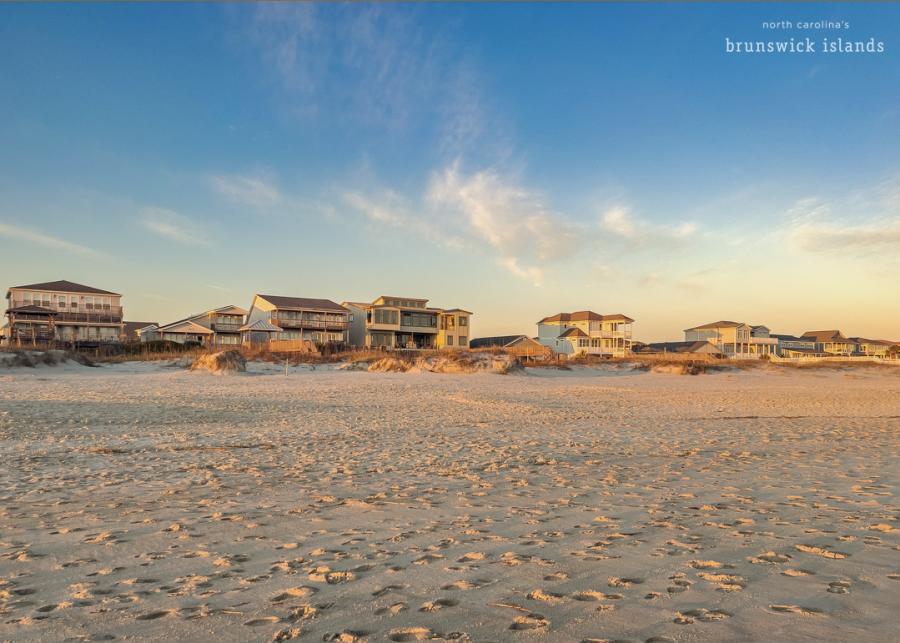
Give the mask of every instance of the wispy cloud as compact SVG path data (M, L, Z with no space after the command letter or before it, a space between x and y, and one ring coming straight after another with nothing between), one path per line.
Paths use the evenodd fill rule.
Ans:
M858 255L886 255L896 259L900 254L900 182L888 181L869 190L858 191L841 200L827 200L811 196L799 200L788 210L786 223L780 231L791 247L807 252Z
M210 182L215 191L229 200L236 203L254 208L261 209L269 208L279 204L282 200L282 196L278 188L272 180L259 176L229 175L218 175L211 177Z
M561 215L548 207L540 193L525 187L493 170L484 170L467 175L462 172L456 163L432 177L427 194L428 203L449 213L450 219L464 222L469 234L496 253L498 263L517 275L539 284L543 277L542 265L579 251L582 242L576 226Z
M601 229L614 236L636 246L652 244L669 243L690 238L698 229L695 223L685 222L675 225L667 225L657 224L637 218L628 206L616 205L605 211L601 217L600 222Z
M511 273L538 285L543 281L545 265L569 256L580 249L583 240L575 225L546 206L540 194L493 170L484 170L468 174L461 171L458 162L433 174L421 198L412 204L394 191L381 189L368 194L349 192L343 195L344 203L365 216L368 220L420 235L439 245L456 248L477 248L480 252L493 256L496 263Z
M83 255L95 255L96 253L93 249L61 239L57 237L35 230L13 224L0 222L0 236L19 241L23 241L48 248L66 251L74 254Z
M143 227L157 235L180 244L198 246L209 245L210 241L207 234L192 220L170 209L158 207L147 207L141 210L140 222Z

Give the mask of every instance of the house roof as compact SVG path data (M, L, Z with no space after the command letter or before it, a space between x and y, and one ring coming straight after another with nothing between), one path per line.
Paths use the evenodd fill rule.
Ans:
M225 306L207 311L196 316L207 314L212 312L226 314L235 314L246 315L248 311L240 307L233 305L227 305Z
M622 314L616 314L604 315L588 310L584 310L571 313L561 313L541 319L538 323L564 322L577 321L610 321L621 320L629 322L633 322L634 320Z
M718 349L712 344L706 341L683 341L679 342L664 342L652 343L645 345L654 351L677 353L692 353L697 352L701 349L711 347Z
M866 344L872 344L888 346L892 346L897 343L886 340L873 339L869 339L858 337L851 337L850 340L857 343Z
M199 334L206 335L211 335L215 333L212 330L188 320L185 320L180 322L175 322L159 328L160 332L171 333Z
M464 309L458 308L453 308L451 309L441 309L442 312L450 313L455 312L459 312L471 315L475 314L470 311Z
M158 323L154 322L124 321L123 331L124 335L137 337L137 332L149 326L158 327Z
M469 348L475 348L498 347L504 347L511 343L524 338L528 339L526 335L511 335L507 336L499 336L476 338L469 341Z
M240 332L282 332L281 328L263 319L261 319L251 324L246 324L240 328Z
M28 305L9 309L6 312L20 313L43 314L55 315L57 311L39 306Z
M93 294L120 295L117 293L88 286L64 280L48 282L12 287L16 289L23 289L40 290L64 292L73 292Z
M705 330L723 328L734 328L747 325L743 322L725 321L718 321L685 329L685 332L693 330Z
M802 335L801 339L805 339L810 338L814 341L822 343L827 342L844 342L851 341L838 330L820 330L818 331L807 331Z
M573 327L566 330L566 331L559 335L559 338L582 337L589 337L584 331L577 327Z
M800 338L792 335L784 334L780 334L770 333L770 337L778 339L780 341L813 341L811 340L803 340Z
M270 303L279 309L313 310L341 312L348 312L346 308L330 300L326 299L292 297L257 294L256 296Z

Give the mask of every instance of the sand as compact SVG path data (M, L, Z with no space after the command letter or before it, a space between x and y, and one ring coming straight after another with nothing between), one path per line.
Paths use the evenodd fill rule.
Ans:
M0 640L204 640L409 641L429 639L520 641L896 640L900 634L900 515L896 499L900 426L900 369L769 370L689 376L622 370L529 371L512 375L360 372L323 368L250 365L247 372L226 378L148 363L86 368L75 364L0 371Z

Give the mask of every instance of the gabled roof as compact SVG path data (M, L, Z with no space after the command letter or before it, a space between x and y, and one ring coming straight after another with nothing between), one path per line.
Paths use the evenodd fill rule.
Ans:
M240 332L282 332L281 328L263 319L261 319L251 324L246 324L240 328Z
M748 325L743 322L725 321L718 321L711 323L705 324L685 329L685 332L695 330L711 330L721 328L734 328Z
M588 321L620 321L633 322L634 320L622 314L616 314L604 315L587 310L570 313L558 313L555 315L541 319L538 324L544 323L561 322Z
M16 289L26 289L65 292L73 292L93 294L116 295L120 294L64 280L57 281L48 282L12 287Z
M469 348L503 347L508 345L523 338L528 339L526 335L510 335L508 336L500 336L476 338L469 341Z
M225 306L200 313L198 316L211 313L232 314L246 315L248 311L240 307L233 305L227 305Z
M303 298L257 294L256 296L270 303L278 309L308 310L342 312L347 313L347 309L332 301L327 299Z
M896 342L892 342L887 340L872 339L868 339L859 337L848 338L852 341L861 344L871 344L878 345L891 346L896 345Z
M169 333L201 334L206 335L210 335L214 334L214 331L188 320L176 322L159 328L160 332Z
M586 310L570 313L566 313L562 312L542 319L537 323L580 321L602 321L603 317L602 315L591 311Z
M155 322L125 321L123 329L123 334L126 336L132 336L137 337L138 331L139 331L152 326L156 329L159 325Z
M584 337L589 337L584 331L577 327L573 327L568 329L559 336L559 338Z
M8 312L19 313L28 314L26 313L37 314L42 314L55 315L57 311L39 306L27 305L6 310Z
M786 334L782 334L770 333L770 337L778 339L780 341L812 341L810 340L801 340L801 338L791 335Z
M851 341L838 330L820 330L818 331L806 331L800 339L806 339L811 338L811 340L821 343L830 342L847 342Z
M455 313L453 312L463 313L471 315L475 314L470 311L464 309L458 308L453 308L451 309L438 309L442 311L440 312L449 313Z

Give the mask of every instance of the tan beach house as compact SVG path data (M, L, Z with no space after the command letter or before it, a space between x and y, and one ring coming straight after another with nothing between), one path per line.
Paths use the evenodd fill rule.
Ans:
M236 346L241 343L241 331L247 311L237 306L229 305L202 312L166 325L139 328L141 342L160 340L172 341L183 344L188 343L195 343L207 346L219 346L223 347Z
M743 322L725 321L717 321L684 330L684 342L707 341L717 347L721 353L728 357L758 357L776 354L778 345L778 339L771 336L769 328L763 325L751 325Z
M805 331L800 339L813 342L817 352L833 356L851 356L859 351L859 344L843 335L841 330L831 330Z
M348 309L328 299L324 299L256 294L247 315L245 333L251 333L245 336L269 337L274 341L282 340L309 341L315 344L347 344L351 313ZM267 324L258 324L261 320Z
M88 345L121 341L124 332L123 313L120 294L109 291L64 280L10 287L6 293L7 305L6 313L7 325L5 333L7 344L14 346L43 344L54 342Z
M601 314L588 310L569 313L560 313L544 318L537 322L538 330L537 340L558 354L567 356L586 355L597 355L611 357L623 357L632 351L632 326L635 320L623 314Z
M470 323L473 312L458 308L447 309L428 307L428 299L388 296L380 296L371 303L343 302L343 306L352 312L352 320L350 326L350 344L357 347L394 349L415 349L468 348L470 336Z

